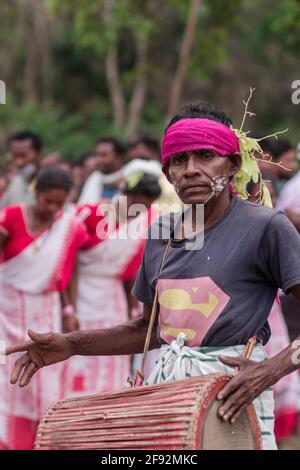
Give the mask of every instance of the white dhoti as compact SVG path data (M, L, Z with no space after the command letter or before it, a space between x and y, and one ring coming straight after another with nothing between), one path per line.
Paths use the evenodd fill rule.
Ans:
M161 352L154 368L147 380L145 384L150 385L178 380L182 380L186 378L216 373L232 373L232 368L222 363L217 357L220 356L236 357L241 355L246 347L243 345L228 347L209 347L191 348L184 345L184 341L185 337L184 333L180 333L177 338L169 345L162 345ZM253 403L259 423L262 436L263 450L277 450L277 447L274 434L274 401L272 388L268 388L260 396L255 399ZM267 357L262 345L256 345L251 356L251 360L259 362L267 359Z

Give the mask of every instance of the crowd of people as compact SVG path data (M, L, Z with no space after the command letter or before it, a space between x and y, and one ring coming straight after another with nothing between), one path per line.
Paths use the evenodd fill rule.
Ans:
M176 191L162 172L160 142L151 135L142 134L125 144L116 138L103 136L95 143L95 147L79 161L71 162L61 159L58 153L45 155L41 138L32 131L22 131L9 138L7 163L0 170L0 238L1 252L0 275L0 340L9 345L20 343L28 339L27 331L33 341L39 340L38 334L49 331L69 333L78 330L107 329L142 316L142 296L132 296L132 289L143 258L146 235L150 225L163 213L181 211L182 204ZM38 422L48 406L64 397L97 393L119 389L125 386L140 358L131 355L75 355L67 361L40 369L26 388L18 388L8 382L14 361L10 355L5 366L0 366L0 449L32 449ZM260 160L261 170L269 188L274 206L283 210L300 233L300 184L296 149L288 140L267 138L261 142L265 158ZM300 414L300 383L298 371L280 380L274 387L275 399L275 434L279 443L289 436L300 432L297 428ZM274 356L287 346L299 333L298 304L292 295L279 290L269 318L272 334L266 345L267 355ZM102 209L108 203L117 210L113 237L107 235L107 216ZM255 204L258 200L259 185L252 183L248 185L249 199ZM149 374L158 356L155 348L149 355L147 369ZM126 236L131 227L138 227L138 237ZM135 204L145 208L132 214L127 209ZM163 338L168 343L168 334ZM124 196L127 206L123 207Z
M146 231L156 215L151 205L155 202L159 205L178 203L178 198L171 185L162 178L159 143L152 136L142 135L127 145L112 137L102 137L96 142L95 149L83 157L81 161L71 164L60 159L59 154L43 155L42 139L34 132L22 131L10 138L8 165L1 173L1 209L0 235L2 250L2 272L0 267L1 310L0 321L1 340L10 345L25 338L28 328L39 331L73 331L79 328L88 329L109 327L141 314L139 304L130 294L142 257ZM32 448L38 421L49 405L65 396L89 394L123 388L131 374L133 360L128 356L108 356L106 357L72 358L68 364L54 366L50 374L45 370L28 389L15 391L9 383L9 367L0 371L1 393L0 444L7 449ZM115 230L117 240L99 236L97 226L105 216L98 211L102 203L110 201L119 210L119 195L127 196L127 206L142 204L146 211L130 217L125 213L126 225L117 219ZM135 238L118 235L125 225L129 232L131 224L141 224L140 236ZM116 210L117 216L122 217L122 211Z

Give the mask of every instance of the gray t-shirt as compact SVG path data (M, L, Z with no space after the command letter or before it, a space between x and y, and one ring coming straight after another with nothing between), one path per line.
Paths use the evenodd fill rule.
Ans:
M180 331L185 331L188 345L192 347L205 346L225 346L246 344L248 339L254 335L265 344L270 336L270 329L267 320L279 287L286 291L294 285L300 284L300 236L283 212L267 208L233 197L229 208L221 219L205 231L203 248L196 251L186 249L185 240L173 240L158 281L157 277L167 241L162 239L147 239L142 263L133 290L133 295L143 303L149 305L153 303L156 281L158 290L159 306L159 334L161 343L170 343ZM154 222L160 226L164 225L164 215Z

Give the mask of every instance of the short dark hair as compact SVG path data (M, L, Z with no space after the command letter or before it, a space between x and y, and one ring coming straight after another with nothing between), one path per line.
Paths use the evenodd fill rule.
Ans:
M10 138L10 142L17 140L17 141L21 141L30 140L32 145L32 148L38 152L41 152L43 145L42 141L39 135L31 131L24 130L24 131L19 132L14 135Z
M157 199L161 194L161 188L159 184L158 178L153 175L148 174L144 173L136 185L132 188L126 183L123 191L127 194L139 195L143 195L150 198Z
M113 137L107 136L109 137L104 137L100 138L96 141L96 145L103 143L108 143L112 145L114 150L114 153L118 156L123 158L125 154L125 147L123 143L118 139Z
M286 139L282 139L269 138L261 140L260 144L263 151L268 153L272 156L275 161L278 161L281 155L288 151L293 149L295 147Z
M53 189L60 189L65 190L68 194L72 187L72 180L68 172L60 168L56 167L49 167L40 172L37 178L36 187L36 191L42 192Z
M182 107L179 111L171 120L164 131L166 132L169 127L175 123L183 119L192 118L201 118L210 119L221 123L229 127L233 124L231 120L224 112L218 110L217 107L211 104L197 100L198 101L193 101Z
M146 133L142 133L140 134L139 134L128 142L127 147L127 151L128 151L136 147L141 144L142 144L152 152L156 154L159 158L161 154L160 148L160 144L159 141L156 137L151 134Z

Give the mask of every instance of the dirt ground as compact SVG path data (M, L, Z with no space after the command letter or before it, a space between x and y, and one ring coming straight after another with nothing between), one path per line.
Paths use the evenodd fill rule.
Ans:
M279 450L300 450L300 435L291 436L282 441L282 442L279 446Z

